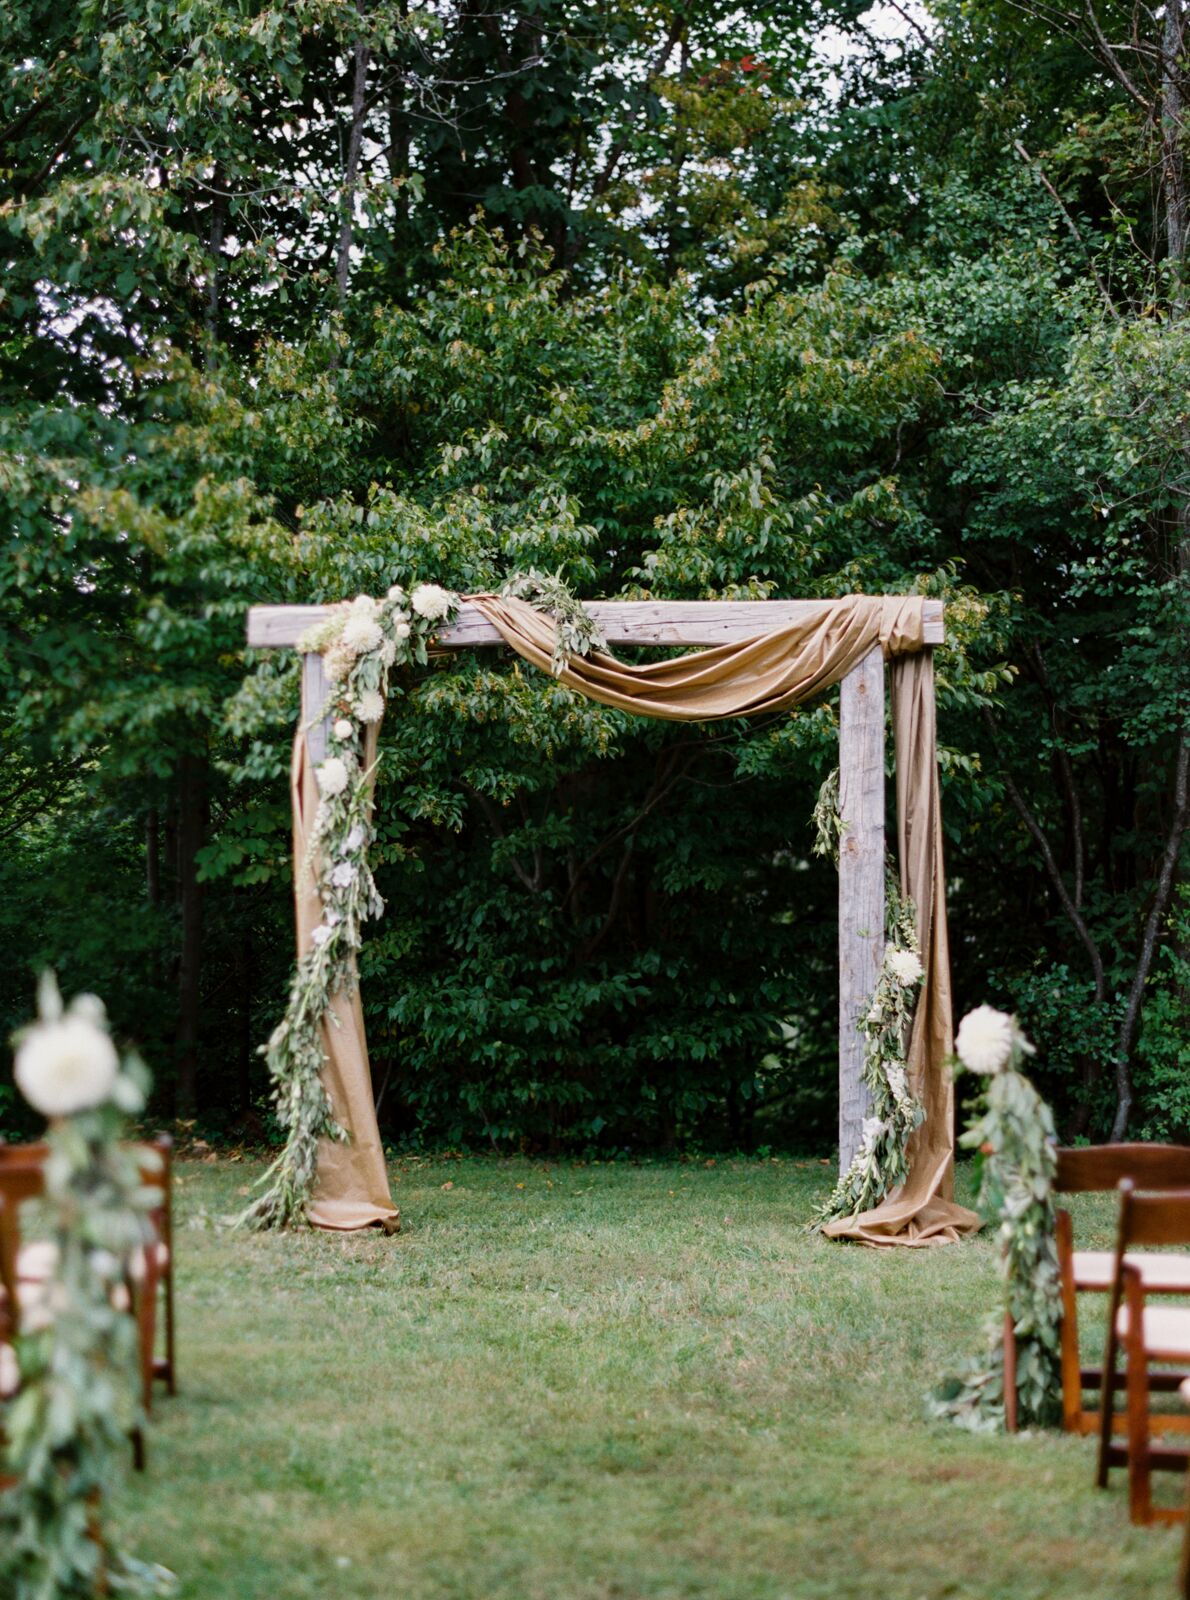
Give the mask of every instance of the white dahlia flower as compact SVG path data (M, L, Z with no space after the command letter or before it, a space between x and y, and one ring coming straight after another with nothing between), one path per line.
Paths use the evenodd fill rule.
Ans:
M410 625L408 621L400 621L394 625L394 634L396 639L403 642L409 638L411 630Z
M23 1039L15 1055L14 1076L28 1103L47 1117L66 1116L101 1104L111 1097L119 1072L118 1055L109 1035L84 1014L70 1013L56 1021L34 1025Z
M379 652L380 659L385 667L391 667L396 660L397 648L395 640L390 638L385 640Z
M956 1050L962 1062L969 1070L986 1075L998 1073L1009 1065L1016 1051L1032 1055L1034 1049L1019 1030L1015 1017L984 1004L969 1012L962 1020L956 1039Z
M356 875L356 869L350 862L341 861L331 870L330 881L335 888L347 888L354 882Z
M884 965L902 987L909 987L919 982L925 973L918 955L911 950L890 947L885 952Z
M316 769L316 779L320 793L325 797L333 797L343 792L347 787L349 780L348 768L340 757L331 757Z
M343 645L357 655L367 653L380 647L383 642L383 633L373 614L353 611L348 619L341 636Z
M374 616L379 608L379 602L367 594L359 594L351 603L351 611L356 614Z
M332 936L333 929L325 924L320 924L313 929L311 936L312 944L317 948L323 947Z
M346 741L352 738L355 731L353 723L345 718L339 718L333 725L334 736L341 741Z
M399 585L392 585L387 592L387 598L392 602L396 604L402 603L406 598L404 588Z
M361 692L356 703L355 709L360 721L366 724L371 724L380 721L383 716L385 708L384 698L378 691L369 689Z
M356 851L364 844L366 837L365 828L357 822L349 831L344 842L344 848L350 852Z
M420 584L413 590L411 598L412 607L420 616L429 621L439 620L446 615L452 603L453 597L448 591L437 585L429 584Z

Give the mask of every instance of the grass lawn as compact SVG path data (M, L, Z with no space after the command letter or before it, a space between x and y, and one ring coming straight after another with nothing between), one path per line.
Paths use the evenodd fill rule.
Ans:
M148 1478L130 1485L119 1506L132 1549L177 1571L186 1600L782 1600L894 1600L1172 1597L1178 1534L1129 1527L1122 1474L1107 1495L1092 1488L1092 1444L1059 1436L976 1438L925 1416L922 1394L949 1363L973 1349L996 1290L993 1249L985 1239L934 1251L877 1251L827 1244L801 1227L827 1186L826 1166L788 1161L606 1166L470 1159L402 1162L393 1169L405 1234L250 1236L217 1228L259 1169L240 1162L178 1166L181 1397L158 1405ZM1111 1203L1095 1199L1080 1206L1080 1240L1109 1239Z

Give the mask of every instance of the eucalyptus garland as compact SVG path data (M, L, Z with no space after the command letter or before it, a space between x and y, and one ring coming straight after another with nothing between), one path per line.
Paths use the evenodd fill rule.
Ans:
M365 766L366 732L383 717L390 673L399 666L427 664L430 636L457 614L458 596L434 584L417 584L408 591L396 585L379 601L363 595L334 607L330 617L299 638L298 650L321 654L331 689L326 759L315 769L320 798L303 869L314 873L323 915L297 965L284 1017L263 1049L270 1072L277 1118L285 1134L285 1145L260 1182L265 1191L238 1220L256 1228L286 1227L304 1220L314 1181L319 1139L347 1140L336 1120L322 1078L325 1061L321 1029L335 995L354 986L362 923L380 916L384 908L368 864L375 765ZM502 593L526 600L555 619L557 635L552 664L559 673L570 656L603 647L603 635L560 577L531 571L509 578Z
M556 677L561 674L571 656L587 656L592 650L605 648L606 641L600 629L560 575L542 574L532 567L522 574L513 575L504 585L501 592L506 597L524 600L553 619L556 631L551 663L551 669Z
M419 584L408 590L396 585L379 601L363 595L335 607L330 617L310 630L297 642L299 651L321 653L330 685L327 755L315 771L320 798L303 869L314 874L323 914L298 962L285 1014L262 1051L271 1074L277 1119L285 1133L285 1145L261 1180L265 1192L245 1211L239 1221L256 1228L282 1227L303 1221L314 1180L319 1139L347 1140L335 1117L322 1077L325 1059L320 1029L336 993L354 987L362 922L382 915L383 905L368 864L368 848L372 840L371 797L375 771L364 758L368 730L382 719L392 669L428 661L427 640L457 613L458 597L437 585Z
M917 993L924 977L912 902L902 895L891 865L885 875L885 946L881 968L869 1007L858 1025L865 1038L862 1079L868 1091L870 1113L862 1125L861 1143L849 1167L815 1216L815 1226L875 1208L908 1174L907 1147L911 1134L924 1122L925 1110L909 1089L905 1054ZM839 771L835 768L822 785L813 815L817 835L814 851L838 862L839 845L846 826L839 812Z
M997 1431L1005 1426L1004 1312L1010 1316L1015 1330L1017 1413L1019 1423L1046 1425L1061 1415L1060 1346L1061 1303L1053 1198L1057 1140L1051 1111L1019 1066L1032 1049L1012 1018L982 1006L965 1018L957 1037L958 1065L989 1075L980 1106L959 1143L980 1153L979 1211L997 1224L1003 1309L988 1321L986 1349L941 1383L929 1398L931 1411L974 1431Z
M140 1563L112 1544L103 1527L103 1507L129 1456L129 1432L141 1423L136 1324L129 1312L126 1287L130 1258L152 1238L148 1215L156 1196L141 1183L141 1154L122 1144L125 1113L142 1110L148 1080L136 1059L117 1060L100 1002L82 995L64 1012L52 974L42 979L40 1021L17 1037L17 1081L33 1104L49 1116L45 1204L53 1249L54 1273L24 1300L17 1348L20 1382L15 1398L3 1408L2 1430L7 1438L7 1470L17 1484L0 1497L0 1592L10 1600L79 1600L102 1591L138 1595L172 1593L174 1579L165 1569Z

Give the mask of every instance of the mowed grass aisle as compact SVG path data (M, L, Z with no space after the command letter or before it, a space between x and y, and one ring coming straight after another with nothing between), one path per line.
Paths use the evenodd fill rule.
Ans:
M132 1486L120 1508L136 1551L175 1568L191 1600L372 1600L817 1600L824 1598L1039 1600L1172 1596L1177 1533L1128 1527L1122 1477L1107 1496L1091 1488L1091 1443L1058 1437L976 1438L925 1417L922 1392L948 1362L972 1349L996 1290L990 1241L933 1251L878 1252L828 1245L802 1228L826 1186L826 1167L789 1161L607 1166L471 1159L403 1162L393 1169L407 1230L401 1237L251 1236L216 1228L260 1169L242 1163L180 1164L178 1197L182 1397L159 1405L148 1480ZM1106 1240L1111 1208L1095 1201L1082 1213Z

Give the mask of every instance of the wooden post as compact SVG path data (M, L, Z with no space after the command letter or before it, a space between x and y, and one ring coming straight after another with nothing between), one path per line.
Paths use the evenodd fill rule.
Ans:
M325 759L327 747L327 718L322 715L328 699L328 685L325 675L323 658L319 653L310 652L303 655L302 696L302 719L306 728L307 746L312 764L317 765Z
M841 684L839 749L840 811L843 823L839 860L839 1175L847 1172L862 1138L862 1123L871 1108L862 1076L864 1038L857 1025L870 1003L883 959L885 840L884 807L884 669L881 648L876 646L844 677Z

